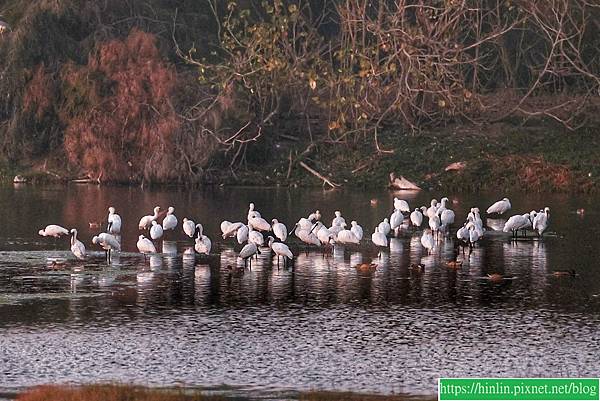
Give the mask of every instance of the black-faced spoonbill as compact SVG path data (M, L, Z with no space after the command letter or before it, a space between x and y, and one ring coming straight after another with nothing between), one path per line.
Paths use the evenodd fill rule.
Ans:
M498 214L500 215L506 212L511 209L511 204L509 199L507 198L503 198L503 199L496 202L489 207L486 212L488 214Z
M167 231L170 230L174 230L178 224L178 220L174 214L175 208L171 206L168 209L167 214L163 220L162 225L163 230Z
M86 250L84 244L80 241L77 238L77 233L78 233L76 229L71 229L71 251L75 256L76 258L81 259L85 259L86 254Z
M109 233L115 235L119 234L121 229L122 221L120 215L117 214L115 208L111 206L108 210L109 212L107 219L108 224L107 231Z
M159 215L160 210L160 206L156 206L153 211L153 215L147 215L141 218L138 225L139 229L141 230L150 228L152 226L152 222L157 220Z

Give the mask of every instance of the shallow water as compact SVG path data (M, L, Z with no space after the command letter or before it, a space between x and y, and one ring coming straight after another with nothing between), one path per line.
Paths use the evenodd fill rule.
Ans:
M392 195L386 192L300 190L253 188L218 188L201 191L152 190L82 186L36 188L26 186L0 188L3 227L0 241L0 393L42 383L81 383L113 380L160 386L180 385L219 389L253 395L280 390L330 389L388 393L435 394L438 376L595 376L600 370L600 270L596 262L599 215L593 212L596 199L553 195L511 196L514 213L551 206L551 232L543 239L510 240L492 229L473 253L458 256L465 262L457 272L445 267L454 252L452 237L443 239L429 256L419 242L421 231L405 230L380 257L367 240L360 248L337 248L329 258L314 250L305 253L292 238L292 248L297 256L294 269L278 268L265 251L249 270L235 257L241 246L218 238L220 220L244 221L249 200L254 202L265 218L277 217L289 226L318 207L329 224L336 208L349 220L358 220L369 239L373 227L392 210ZM179 221L186 215L202 223L214 246L210 258L183 254L192 244L179 231L160 244L165 253L146 259L135 253L138 220L156 205L175 206ZM90 229L88 222L105 222L107 206L114 205L124 220L123 251L108 266L101 251L92 247L90 239L99 229ZM73 260L66 239L56 241L37 236L37 230L52 222L77 228L91 255L85 262ZM484 209L501 194L449 194L459 221L472 205ZM401 194L414 206L428 203L433 194ZM578 277L554 277L551 271L575 268ZM512 277L497 284L484 279L489 272ZM409 272L408 264L422 262L427 266L423 274ZM377 263L375 271L362 272L354 268L358 263ZM587 209L583 217L574 213L579 207Z

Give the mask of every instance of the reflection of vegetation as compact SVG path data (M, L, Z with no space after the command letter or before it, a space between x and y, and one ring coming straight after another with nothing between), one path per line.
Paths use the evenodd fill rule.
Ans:
M70 167L71 173L124 181L197 181L214 177L212 172L226 167L234 176L240 167L259 166L274 156L273 142L284 136L305 143L334 143L343 148L365 143L381 153L397 140L389 133L430 131L452 124L481 125L499 121L549 120L573 130L599 123L600 57L600 5L582 0L405 1L377 0L243 0L235 1L199 0L104 1L43 0L32 2L5 0L0 11L14 29L0 37L0 153L8 163L28 164L39 170Z
M40 386L27 391L18 397L17 401L129 401L207 401L244 400L244 397L236 396L231 398L223 396L202 394L194 391L150 389L136 386L116 385L89 385L78 387L56 386ZM397 401L406 400L407 396L395 396L358 394L346 392L307 392L300 393L296 396L290 394L287 398L308 401ZM422 398L409 397L417 401Z

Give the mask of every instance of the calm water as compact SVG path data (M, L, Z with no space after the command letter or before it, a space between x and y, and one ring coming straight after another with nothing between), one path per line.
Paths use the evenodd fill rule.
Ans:
M143 191L138 189L83 186L40 188L25 186L0 188L1 231L0 241L0 393L42 383L120 381L160 386L179 385L226 389L231 392L259 395L270 390L332 389L387 393L434 394L439 376L596 376L600 370L600 271L597 260L600 216L594 209L597 199L564 196L512 196L513 213L552 207L550 234L543 240L511 240L491 232L455 272L445 267L453 252L452 238L444 239L429 257L419 243L421 232L405 231L380 258L367 242L358 249L338 249L327 259L315 251L299 253L294 269L278 269L264 252L250 271L226 266L242 266L235 256L241 247L218 236L220 220L245 220L249 200L254 202L265 218L277 217L290 228L297 219L319 208L328 224L338 208L348 220L358 219L369 239L374 226L392 210L392 195L384 192L225 188L196 191ZM213 255L202 258L183 253L193 244L178 233L160 245L165 253L147 260L134 253L138 220L156 205L175 206L180 222L185 215L203 224L213 243ZM114 205L124 221L123 253L107 266L101 251L91 246L89 222L105 222L107 206ZM85 262L73 260L66 238L57 242L37 236L37 230L52 222L77 228L91 255ZM448 194L460 221L472 205L484 208L505 194L469 195ZM440 193L403 194L413 207L428 203L431 196L442 197ZM489 272L515 276L497 285L481 278ZM553 277L551 271L575 268L577 278ZM375 271L361 272L352 266L373 261L379 265ZM410 274L409 263L425 263L424 274ZM67 258L66 266L51 266L51 260ZM583 218L574 212L577 208L587 209Z

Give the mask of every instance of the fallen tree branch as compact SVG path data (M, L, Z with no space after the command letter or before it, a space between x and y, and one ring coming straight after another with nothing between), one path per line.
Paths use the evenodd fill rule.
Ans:
M305 163L302 160L298 163L305 169L309 172L323 181L323 185L327 184L328 185L333 188L341 187L340 186L340 185L333 182L327 178L322 175L318 172L310 167Z

